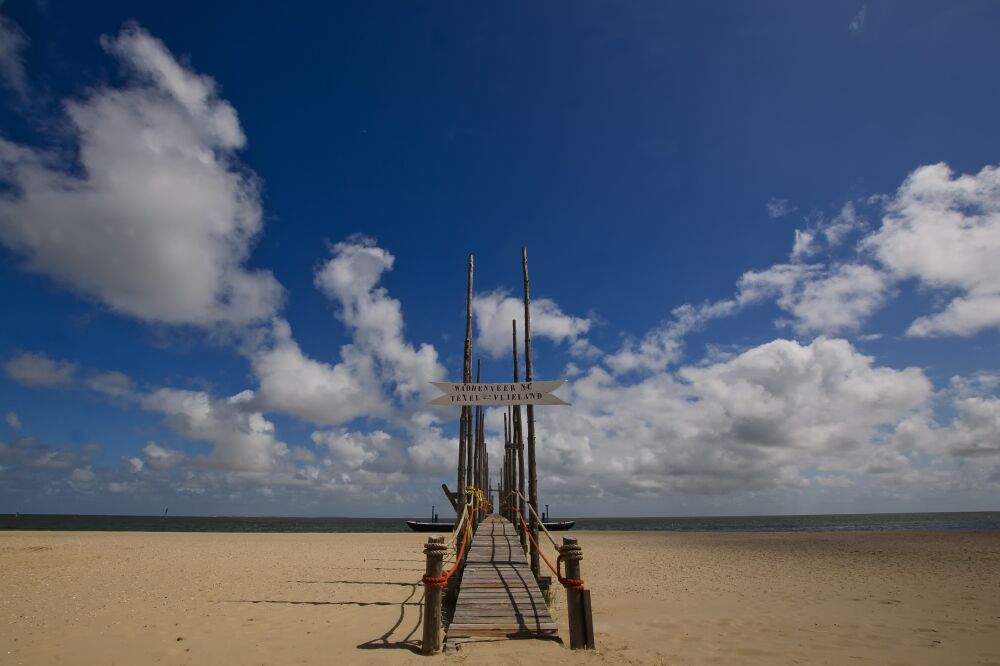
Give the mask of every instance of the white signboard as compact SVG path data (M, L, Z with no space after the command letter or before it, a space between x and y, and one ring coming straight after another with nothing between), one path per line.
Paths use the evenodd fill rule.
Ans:
M442 391L443 395L429 402L430 405L465 406L495 406L525 404L538 405L570 405L550 392L565 384L565 380L548 381L517 382L509 383L464 383L430 382Z

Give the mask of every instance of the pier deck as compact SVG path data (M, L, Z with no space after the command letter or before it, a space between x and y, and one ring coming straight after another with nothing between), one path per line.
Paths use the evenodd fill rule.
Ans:
M453 648L457 643L474 638L537 638L558 639L557 627L550 614L538 585L532 574L514 527L508 520L492 514L481 522L471 544L461 582L455 613L446 633L448 646Z

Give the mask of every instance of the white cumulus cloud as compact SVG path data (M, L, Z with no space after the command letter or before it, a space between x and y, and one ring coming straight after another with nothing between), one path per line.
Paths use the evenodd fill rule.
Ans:
M0 139L0 181L7 186L0 200L0 242L22 257L26 269L48 276L76 292L95 299L116 311L151 322L208 326L223 323L242 323L270 318L281 304L283 291L270 272L245 268L253 242L263 228L257 178L238 162L237 153L246 143L233 106L219 97L214 81L179 64L165 46L136 25L128 25L116 36L101 39L105 50L116 57L130 75L125 86L92 88L84 97L63 102L79 165L69 162L60 152L47 152Z
M163 414L168 425L179 434L187 438L212 443L212 452L204 461L206 465L221 469L239 472L266 472L274 468L288 453L288 445L277 439L274 425L260 413L247 409L248 394L238 394L227 399L214 399L205 392L162 388L142 397L141 404L147 410ZM159 446L146 446L147 460L168 464L169 456L164 456Z
M907 332L913 336L956 335L967 336L982 330L1000 326L1000 233L1000 169L988 165L977 174L956 176L944 163L920 167L908 177L891 201L880 229L865 240L864 245L896 279L914 279L927 288L954 293L944 310L916 319Z
M150 441L143 447L142 451L146 458L145 463L142 459L136 458L130 458L130 463L134 472L140 472L147 462L150 468L157 469L164 469L173 467L181 463L185 458L184 454L178 451L166 448L161 446L155 442Z
M247 353L259 383L253 402L260 409L291 414L320 425L342 425L360 417L392 418L398 408L406 412L433 392L429 382L443 379L444 371L434 347L429 344L414 345L407 341L401 304L379 284L384 273L392 269L395 257L369 239L357 236L332 246L330 259L320 266L314 277L315 286L338 306L336 315L345 326L351 341L340 348L340 362L329 363L309 357L298 345L287 322L276 318L268 329L262 329L248 347Z
M778 305L794 316L792 324L798 333L834 333L857 330L888 298L891 281L885 274L869 266L860 264L843 264L824 269L819 266L796 264L779 264L760 272L748 272L741 277L739 285L745 300L759 300L765 297L774 297Z
M494 357L510 354L512 349L512 321L517 320L519 343L519 349L523 354L524 310L523 301L510 295L503 289L487 293L474 295L473 309L477 334L475 347ZM590 319L568 315L552 300L545 297L531 300L531 329L532 339L540 337L547 338L558 344L569 343L573 352L585 357L592 356L596 353L583 336L591 329Z
M926 406L933 388L921 370L879 367L844 339L819 338L807 345L789 340L774 340L716 364L683 367L676 373L654 372L635 384L623 383L596 367L567 386L565 395L573 404L572 411L539 410L540 427L545 443L538 454L546 470L557 470L558 485L572 493L606 492L615 494L726 493L808 486L812 474L851 475L896 465L896 476L909 472L908 459L892 449L883 432Z
M250 352L250 361L259 383L253 401L261 410L282 412L319 424L335 425L348 422L360 416L387 415L373 361L370 357L347 350L342 361L333 365L308 357L293 338L290 326L284 320L276 319L266 333Z
M405 401L433 393L428 383L443 378L444 370L433 345L421 344L418 348L407 342L401 304L379 285L383 273L391 270L395 259L392 254L365 237L354 237L333 246L331 258L315 273L315 285L339 305L338 316L351 333L352 344L342 351L345 358L359 354L371 358L376 372L398 398Z

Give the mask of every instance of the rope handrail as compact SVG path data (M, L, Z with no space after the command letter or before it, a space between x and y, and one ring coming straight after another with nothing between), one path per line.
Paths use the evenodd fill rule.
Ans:
M553 573L556 575L558 581L567 589L584 590L584 580L567 578L561 575L560 567L562 560L562 553L557 558L557 566L553 567L537 543L522 515L520 511L517 511L517 515L521 522L530 541L542 559Z
M442 588L446 586L449 579L454 574L462 560L469 541L469 537L471 530L472 522L469 516L469 510L470 506L475 512L475 505L477 502L477 497L474 493L469 496L460 521L456 523L456 529L453 533L453 537L449 543L454 543L461 528L461 523L464 522L465 526L461 547L451 568L442 576L434 577L426 574L422 577L421 582L431 587L438 587Z
M453 546L456 541L462 525L467 517L470 502L468 500L464 507L461 515L456 523L451 535L451 536L446 544L447 549Z
M559 546L546 527L543 520L538 516L537 512L530 501L522 494L516 490L512 490L512 492L519 496L523 500L535 517L538 523L555 548L558 550ZM516 511L520 512L516 507L512 507Z

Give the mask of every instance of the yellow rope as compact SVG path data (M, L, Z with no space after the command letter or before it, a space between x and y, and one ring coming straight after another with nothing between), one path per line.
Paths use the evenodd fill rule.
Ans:
M537 521L538 525L540 525L542 529L553 545L558 550L559 546L546 527L544 523L538 515L531 503L527 498L517 490L513 490L513 492L524 500L530 510L534 515Z

